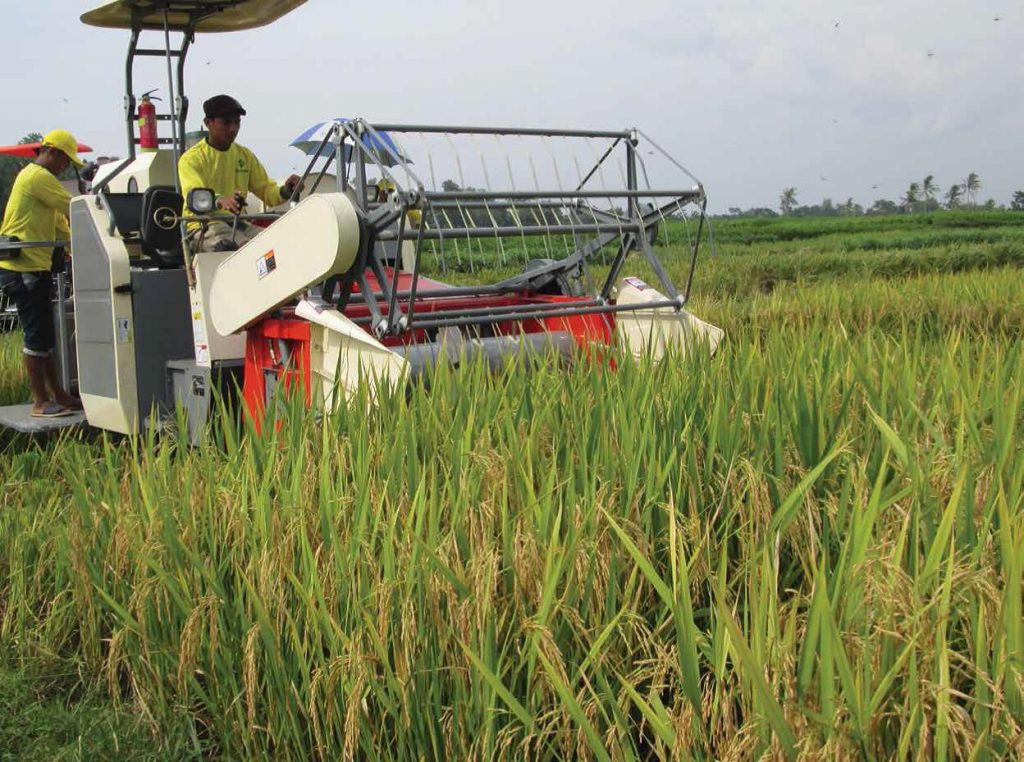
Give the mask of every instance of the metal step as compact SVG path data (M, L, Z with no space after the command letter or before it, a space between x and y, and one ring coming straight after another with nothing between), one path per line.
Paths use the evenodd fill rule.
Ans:
M49 433L67 428L82 426L86 424L86 417L84 411L75 412L69 415L53 418L43 418L31 416L31 403L0 407L0 427L8 428L22 433L35 434Z

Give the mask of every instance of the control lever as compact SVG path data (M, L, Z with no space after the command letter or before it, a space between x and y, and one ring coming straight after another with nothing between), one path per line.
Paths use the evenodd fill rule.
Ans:
M239 211L235 213L232 225L232 230L231 243L235 249L237 248L236 241L237 228L240 216L243 212L246 205L246 197L239 192L235 192L234 199L239 207Z

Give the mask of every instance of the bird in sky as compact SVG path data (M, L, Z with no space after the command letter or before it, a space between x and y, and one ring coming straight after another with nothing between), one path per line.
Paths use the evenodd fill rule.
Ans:
M879 187L878 184L875 184L871 186L873 190L878 188Z
M819 175L819 179L824 182L825 181L827 181L827 177L826 177L823 175Z
M993 18L994 23L995 22L999 22L1002 20L1002 16L998 14Z
M929 50L927 52L927 57L931 58L935 57L935 53L933 51Z
M835 21L834 24L834 28L837 29L839 28L841 22L839 21Z

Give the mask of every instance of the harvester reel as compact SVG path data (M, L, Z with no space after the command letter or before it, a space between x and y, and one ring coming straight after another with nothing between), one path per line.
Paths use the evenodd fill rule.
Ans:
M360 258L344 276L324 283L324 297L382 342L434 342L440 329L457 328L468 336L508 335L559 326L591 331L591 323L614 326L613 313L664 309L678 315L686 303L703 223L704 189L694 177L639 131L553 130L386 124L341 119L329 122L303 176L317 175L311 187L319 187L327 172L358 209L361 244ZM641 307L616 303L615 292L628 258L637 253L655 278ZM691 273L683 290L675 286L652 246L660 237L678 251L686 251ZM494 282L452 286L443 281L452 272L472 274L512 268L519 274ZM683 209L694 203L701 215L694 235ZM670 179L673 168L692 182L652 185L652 179ZM668 161L659 165L643 157L660 154ZM660 225L671 215L679 225ZM381 186L390 189L385 198L378 195ZM591 271L594 264L603 268L598 277Z

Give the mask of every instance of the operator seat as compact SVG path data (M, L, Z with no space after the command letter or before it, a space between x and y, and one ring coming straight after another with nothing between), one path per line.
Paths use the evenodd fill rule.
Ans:
M181 232L178 217L183 207L183 197L171 186L151 186L142 195L139 229L142 252L161 269L169 269L183 266L184 261Z
M110 233L115 229L126 242L133 243L137 242L140 231L140 216L142 205L142 194L137 192L117 193L104 190L101 195L114 226Z
M172 186L161 186L149 187L144 193L134 192L117 193L103 190L102 198L113 223L111 232L115 230L127 243L139 244L143 255L160 269L170 269L183 266L184 261L180 228L177 220L183 204L182 197Z

